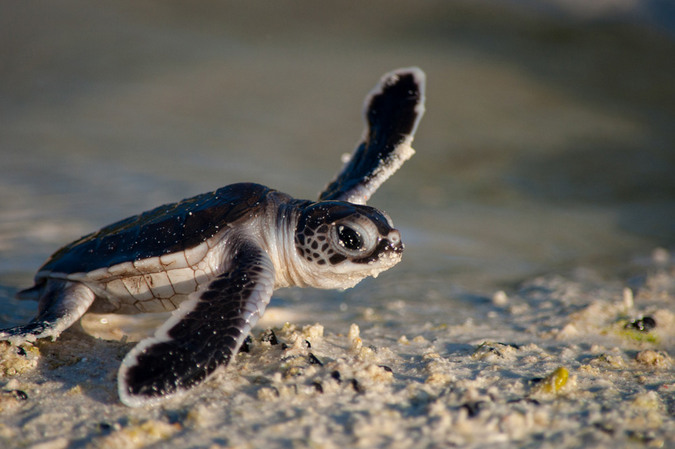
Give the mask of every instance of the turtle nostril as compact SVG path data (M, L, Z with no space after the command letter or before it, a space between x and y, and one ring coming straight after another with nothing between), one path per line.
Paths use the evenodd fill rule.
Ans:
M400 253L404 250L404 245L401 240L400 231L394 229L394 230L390 231L387 236L387 240L389 244L389 248L395 252Z

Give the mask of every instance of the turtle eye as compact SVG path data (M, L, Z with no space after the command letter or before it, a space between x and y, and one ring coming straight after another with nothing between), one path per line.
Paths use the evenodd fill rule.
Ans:
M354 251L360 251L363 247L363 239L360 233L350 227L343 225L338 225L338 231L339 244L349 250Z
M334 251L344 256L357 259L362 258L374 250L379 242L379 236L376 226L366 217L356 216L332 224L330 227L330 238Z

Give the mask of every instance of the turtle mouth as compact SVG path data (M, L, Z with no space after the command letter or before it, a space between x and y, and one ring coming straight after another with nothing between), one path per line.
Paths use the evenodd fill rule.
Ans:
M401 242L396 243L392 243L391 241L387 247L383 249L383 252L388 252L393 253L399 256L400 257L405 249L405 245Z

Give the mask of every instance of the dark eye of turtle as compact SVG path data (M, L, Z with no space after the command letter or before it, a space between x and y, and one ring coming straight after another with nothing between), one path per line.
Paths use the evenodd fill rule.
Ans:
M358 232L351 228L343 225L339 225L338 228L338 235L340 242L346 249L354 251L360 250L363 246L363 240L361 236Z

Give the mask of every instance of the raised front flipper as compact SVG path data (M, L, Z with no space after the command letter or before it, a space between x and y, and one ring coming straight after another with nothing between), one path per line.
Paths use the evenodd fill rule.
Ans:
M232 260L227 271L210 282L206 287L193 294L153 336L141 341L123 360L118 376L118 386L121 402L132 407L158 402L167 397L187 390L201 383L219 367L228 363L238 351L247 335L263 313L271 297L274 284L274 268L268 255L257 244L248 241L233 245L231 252Z
M366 98L364 105L364 113L367 126L362 141L335 180L328 185L320 195L320 200L340 200L364 205L369 198L385 180L400 168L402 164L414 154L411 144L418 124L424 112L425 74L420 69L413 67L393 71L384 75L378 84Z
M50 337L55 339L66 329L75 323L87 310L95 299L94 293L87 287L81 283L55 279L48 279L45 284L41 284L41 288L33 290L39 293L38 314L27 324L7 329L0 330L0 340L5 340L17 345L27 341L33 341L37 339Z

